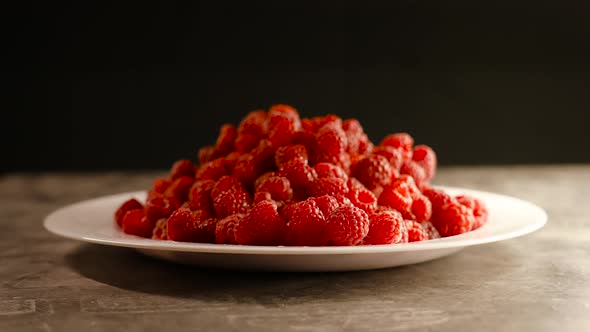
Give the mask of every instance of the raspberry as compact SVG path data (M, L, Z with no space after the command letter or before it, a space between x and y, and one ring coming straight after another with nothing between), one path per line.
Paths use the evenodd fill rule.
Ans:
M269 169L273 168L275 164L274 161L274 157L276 150L271 141L267 139L262 139L259 143L257 147L251 152L255 166L255 169L259 174L264 172Z
M168 240L167 233L167 220L166 218L162 218L157 221L153 230L151 238L157 240Z
M340 207L339 200L335 196L325 195L324 196L314 197L308 199L307 201L313 201L316 205L321 211L325 217L330 216L333 211ZM341 197L343 196L338 196Z
M414 180L417 186L420 188L424 187L427 183L426 174L425 170L417 163L411 160L404 162L400 169L400 173L410 175Z
M482 226L487 222L488 214L487 209L485 205L482 201L470 196L466 195L461 195L456 197L456 199L461 205L465 206L471 210L474 216L475 220L472 230L478 229Z
M257 175L254 159L251 153L240 155L233 170L231 176L237 178L241 182L247 187L251 187L256 179Z
M226 155L235 149L234 145L237 135L237 129L233 125L229 124L224 124L221 128L216 143L216 152L222 156Z
M346 181L342 179L334 178L320 178L308 185L307 189L307 193L312 197L316 197L326 195L341 195L346 196L349 191Z
M349 155L345 152L338 154L332 154L324 152L320 152L315 155L315 161L314 159L315 164L320 163L329 163L337 166L342 168L345 172L349 172L351 164L351 160Z
M435 152L428 146L424 145L419 145L414 148L412 157L413 161L414 161L424 170L425 174L425 181L431 180L435 175L437 164L437 160Z
M154 181L152 186L152 190L157 193L163 194L170 185L172 183L170 180L163 178L159 178Z
M280 169L279 174L280 175L288 178L291 185L294 189L298 187L305 187L309 185L317 176L314 169L308 165L302 164L288 164Z
M299 131L294 134L292 145L302 145L306 148L308 159L309 159L314 155L317 148L317 143L315 135L315 132Z
M222 219L233 214L242 213L246 213L250 207L252 200L249 193L244 190L236 190L230 191L222 192L216 196L213 200L213 207L217 218Z
M366 134L361 134L361 135L358 139L358 143L359 145L357 153L361 154L368 155L372 154L374 147L373 143L371 142Z
M238 152L243 153L249 152L250 151L256 147L262 137L247 133L242 133L244 134L238 134L238 136L237 136L234 144Z
M168 197L173 197L177 202L182 203L188 200L189 191L195 181L195 179L191 177L187 176L182 176L173 181L169 187L165 191L164 195Z
M291 219L292 216L296 208L298 203L292 203L290 204L286 204L278 208L278 211L283 220L288 223Z
M326 220L321 210L311 198L305 201L297 203L291 216L288 226L286 238L286 244L296 246L322 246L327 244L328 240L327 233L325 232Z
M356 166L354 176L368 188L371 190L380 185L383 186L390 183L392 176L392 168L387 159L380 155L373 155L359 161Z
M360 244L369 231L369 219L366 213L362 210L353 206L342 206L332 212L332 214L327 218L326 229L329 239L328 244L338 246L350 246Z
M272 201L272 196L269 192L265 191L257 191L254 196L253 203L256 204L260 202L265 200Z
M298 113L292 107L285 105L274 105L269 111L269 130L268 137L272 144L277 147L286 145L291 143L293 140L295 132L301 128L301 125Z
M202 165L212 160L212 157L215 152L215 147L213 146L206 146L200 149L199 148L198 154L199 164Z
M126 213L127 212L131 210L139 209L143 210L143 206L138 200L134 199L130 199L126 201L116 210L115 215L115 220L118 226L121 227L123 218Z
M195 173L195 168L193 164L190 160L177 160L173 165L170 172L170 176L171 180L175 180L183 176L193 177L194 179Z
M412 150L414 142L413 138L407 133L397 133L395 134L389 135L382 140L381 145L384 146L390 146L400 150L403 156L404 160L410 160L412 155Z
M408 231L408 241L411 242L415 242L419 241L428 240L428 233L420 223L412 220L407 220L405 221Z
M211 198L214 199L224 192L227 192L239 190L243 190L242 184L235 178L226 175L222 177L216 182L211 191Z
M220 244L237 244L234 232L235 226L238 222L246 216L243 214L234 214L221 220L216 224L215 237L215 243Z
M145 208L146 216L148 220L154 223L158 220L162 218L167 218L180 204L172 197L167 197L161 194L151 193L147 199Z
M125 213L122 219L122 229L124 233L138 236L146 238L150 238L155 224L155 222L149 220L146 216L146 212L142 209L133 209L135 210L130 210Z
M208 211L212 214L212 210L213 206L212 203L211 192L216 182L212 180L203 180L201 181L196 181L193 185L190 190L188 199L189 205L192 209Z
M347 150L349 152L358 153L359 149L362 144L361 141L366 140L368 141L368 137L364 134L363 129L358 120L354 119L350 119L343 122L342 128L346 134L348 143Z
M402 243L407 235L407 230L402 216L396 211L382 211L370 215L370 223L368 235L363 240L363 244L370 245L383 244Z
M289 180L285 177L275 176L270 176L265 179L259 183L256 188L257 192L267 192L271 194L272 199L279 201L286 201L291 199L293 194L293 190L291 188Z
M425 230L428 236L428 239L436 239L441 237L439 233L432 223L428 221L424 221L420 223Z
M282 243L287 229L286 224L277 211L277 205L270 201L261 201L252 208L242 220L236 224L234 232L237 244L246 245L278 245Z
M238 128L238 133L235 142L235 148L240 152L247 152L253 149L257 145L259 140L266 134L267 128L267 115L265 111L257 111L253 112L250 112L241 122Z
M337 195L335 196L331 196L335 198L338 203L338 204L340 207L345 206L353 206L352 202L346 197L341 195Z
M168 218L167 225L167 235L170 240L184 242L215 243L215 233L217 220L202 213L202 211L192 211L189 209L183 208L179 208Z
M238 158L242 155L238 152L235 151L228 154L224 157L225 165L226 171L227 169L228 174L232 173L234 169L238 159Z
M342 129L342 128L334 124L329 124L323 126L319 131L317 135L317 147L318 153L323 153L329 155L333 155L338 156L345 152L348 143L346 133Z
M340 167L336 165L329 163L318 163L313 167L317 174L318 178L337 178L345 180L348 180L348 176L344 170Z
M212 180L216 181L223 176L227 174L226 164L224 158L218 158L208 162L200 166L196 173L196 180Z
M413 219L414 217L411 212L412 203L412 199L406 184L402 184L396 187L392 186L387 186L383 187L383 190L378 199L378 204L381 205L390 207L400 212L404 218Z
M347 197L349 198L352 204L368 213L368 214L374 211L377 207L377 200L375 196L372 192L367 189L363 187L364 188L355 188L350 190Z
M426 221L430 219L432 214L432 206L430 202L426 196L421 195L418 197L414 198L412 203L411 210L417 221Z
M291 163L297 163L308 164L308 156L307 151L304 145L299 144L297 145L290 145L281 147L277 149L275 156L275 162L276 166L280 168L284 165Z
M395 170L399 170L403 163L403 156L400 150L389 146L379 146L373 149L373 154L381 155L385 157L389 162Z
M434 207L431 221L438 231L440 235L444 237L461 234L470 231L476 222L475 218L471 210L455 201L440 207Z
M430 201L432 205L433 210L441 208L446 205L454 202L453 198L443 191L429 187L430 188L425 188L422 192Z

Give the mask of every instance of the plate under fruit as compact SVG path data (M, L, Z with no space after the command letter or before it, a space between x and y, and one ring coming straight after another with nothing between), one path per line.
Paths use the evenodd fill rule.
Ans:
M489 212L489 220L482 228L461 235L426 241L402 244L344 247L302 247L225 245L178 242L146 239L125 234L113 222L113 213L123 201L133 197L141 201L145 199L145 192L134 192L102 197L67 206L52 213L45 218L44 226L51 232L64 237L81 241L113 246L134 248L147 255L179 263L218 268L287 271L344 271L377 269L419 263L442 257L457 252L465 247L504 240L524 235L539 229L545 225L547 218L545 211L534 204L512 197L485 192L451 187L439 187L451 194L468 194L483 200L487 205Z

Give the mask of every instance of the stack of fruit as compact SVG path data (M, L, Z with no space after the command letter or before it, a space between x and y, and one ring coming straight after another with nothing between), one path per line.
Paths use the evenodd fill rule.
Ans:
M115 220L125 233L154 239L221 244L307 246L345 246L402 243L419 241L461 234L481 227L487 221L487 210L482 202L470 196L452 197L441 190L432 188L429 183L435 175L437 159L433 150L424 144L415 146L412 137L405 133L389 134L378 146L372 143L356 119L343 120L335 115L301 119L295 109L287 105L275 105L268 111L255 111L247 115L237 127L227 124L222 126L215 145L201 148L198 154L198 166L187 160L179 160L173 165L168 178L156 179L143 204L133 198L125 203L115 212Z

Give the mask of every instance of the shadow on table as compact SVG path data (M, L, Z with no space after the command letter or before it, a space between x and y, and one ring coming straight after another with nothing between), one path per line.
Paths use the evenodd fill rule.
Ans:
M152 294L157 294L180 298L198 298L204 300L210 299L216 301L237 301L276 302L277 298L301 299L349 299L352 294L371 296L384 292L399 294L415 292L417 287L425 291L442 287L457 287L457 282L464 283L460 279L471 273L470 279L480 283L491 277L499 279L506 270L498 269L492 274L479 268L466 270L466 266L480 263L482 259L476 250L475 254L461 253L431 262L421 264L381 270L350 272L300 273L286 272L261 272L218 270L176 264L147 257L133 250L122 248L83 244L66 257L66 263L81 275L99 282L123 289ZM504 266L510 261L510 254L506 253L507 248L496 247L492 264L502 261ZM477 282L469 287L478 287Z

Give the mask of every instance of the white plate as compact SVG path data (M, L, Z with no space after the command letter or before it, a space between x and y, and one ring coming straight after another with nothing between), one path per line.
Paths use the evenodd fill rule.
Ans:
M81 241L116 246L134 248L147 255L181 263L212 267L285 271L339 271L376 269L423 262L451 254L469 246L505 240L530 233L544 226L547 220L547 216L544 210L533 204L516 198L485 192L459 188L441 187L453 195L464 193L483 199L489 210L489 221L480 229L456 236L420 242L402 244L344 247L274 247L188 243L146 239L122 233L113 220L114 212L122 202L134 196L141 201L145 199L145 192L135 192L102 197L64 207L47 216L44 223L46 229L58 235Z

